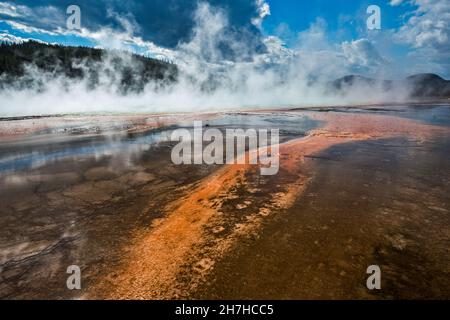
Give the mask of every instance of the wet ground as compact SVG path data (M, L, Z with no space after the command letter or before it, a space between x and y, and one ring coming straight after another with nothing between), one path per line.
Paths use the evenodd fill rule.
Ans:
M85 134L51 130L37 136L8 139L0 144L0 295L4 299L31 298L211 298L342 299L355 298L450 298L450 195L450 106L394 107L383 110L321 110L219 114L202 119L208 128L280 128L281 172L275 176L261 176L255 166L173 165L170 159L172 142L168 141L172 128L191 126L192 118L171 122L158 128L131 133ZM382 290L370 291L365 287L366 267L375 264L380 265L382 272ZM66 286L68 265L79 265L82 271L82 290L70 291Z
M305 176L313 173L314 177L304 192L291 207L265 222L264 226L256 236L243 242L224 257L201 287L196 290L194 297L212 299L366 299L381 298L385 299L450 298L450 193L450 163L449 159L450 141L446 138L438 138L419 144L406 138L350 143L332 147L307 160L304 166ZM380 265L382 272L382 290L369 291L366 287L366 268L371 265Z

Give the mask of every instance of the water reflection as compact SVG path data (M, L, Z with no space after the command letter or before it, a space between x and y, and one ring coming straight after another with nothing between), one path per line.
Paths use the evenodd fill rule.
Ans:
M139 134L124 134L104 135L93 137L85 137L81 136L77 138L60 136L59 142L52 140L36 142L32 141L0 145L0 177L16 172L31 170L65 160L71 160L90 159L99 160L105 157L110 157L112 162L126 167L136 165L144 153L164 142L169 142L172 131L177 128L185 128L191 130L193 126L192 122L182 122L164 130L154 130ZM204 126L222 128L252 128L256 129L263 128L280 128L281 142L289 136L298 136L303 135L309 130L318 126L319 122L302 115L285 114L280 116L275 113L259 114L226 114L219 118L203 122Z
M93 158L97 160L105 156L116 157L120 157L123 164L128 165L132 164L133 159L138 159L143 152L150 150L151 147L165 141L169 141L171 130L163 130L165 131L151 132L144 135L129 136L125 135L103 136L95 138L85 139L69 142L41 145L27 145L3 152L0 157L0 175L4 175L13 172L35 169L62 160L72 160L86 158Z
M335 112L356 113L367 113L380 114L405 118L419 121L423 123L442 126L450 126L450 105L413 105L411 106L394 106L372 107L366 107L362 108L358 107L339 107L331 108L333 107L322 108L322 110Z

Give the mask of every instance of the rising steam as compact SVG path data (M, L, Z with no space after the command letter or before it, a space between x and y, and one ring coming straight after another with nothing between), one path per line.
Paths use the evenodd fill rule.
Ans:
M161 85L156 82L147 83L140 91L123 92L111 66L114 59L118 59L138 75L142 67L124 51L113 51L106 55L95 67L99 75L97 83L93 86L89 79L69 79L59 74L41 73L33 64L27 65L25 77L41 84L41 88L6 88L0 92L1 116L96 112L161 112L196 111L255 108L348 104L402 101L408 97L408 89L399 87L388 90L380 84L354 84L344 90L331 90L329 81L344 75L347 70L333 59L320 59L318 55L313 58L285 48L278 38L270 37L265 38L266 51L249 53L248 46L234 34L226 32L229 24L225 12L200 2L195 17L196 24L190 42L180 43L172 53L179 70L178 80L171 84ZM77 68L83 68L84 61L73 61ZM224 44L228 49L225 53Z

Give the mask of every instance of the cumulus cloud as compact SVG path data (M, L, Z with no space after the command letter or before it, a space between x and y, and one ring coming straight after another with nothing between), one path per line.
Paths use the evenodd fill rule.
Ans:
M90 29L83 24L81 30L69 30L65 28L66 16L61 7L47 6L39 6L31 8L24 5L17 5L6 2L0 4L0 17L3 17L3 21L9 25L14 29L29 34L44 34L52 36L65 35L73 35L83 39L87 39L97 47L109 49L130 50L138 48L141 54L151 57L167 61L174 61L174 55L173 50L159 46L152 42L144 40L141 36L137 36L141 29L133 15L129 14L120 15L110 8L106 9L105 16L115 24L108 24L94 29ZM0 40L7 42L21 43L30 39L40 42L32 36L26 38L20 37L16 37L10 34L2 34ZM35 23L37 18L40 23Z
M66 18L65 13L58 7L47 5L38 6L33 9L25 5L7 2L2 2L0 5L0 20L4 21L14 28L29 33L42 33L55 35L57 34L56 29L65 24Z
M88 0L77 0L76 4L82 9L82 27L94 33L106 28L121 32L127 32L126 26L120 21L120 17L125 17L127 21L135 22L134 30L138 36L145 40L167 48L173 49L181 42L187 42L191 37L195 22L196 1L174 0L111 1L107 0L92 1ZM66 8L70 5L74 4L72 0L15 0L14 2L6 1L0 7L0 18L27 26L62 34L66 32L65 28ZM269 4L262 0L202 0L212 6L224 8L229 22L229 32L241 33L244 41L248 41L248 46L253 45L255 50L260 46L264 46L259 28L262 21L270 12ZM114 15L108 14L110 10L114 10ZM5 14L1 15L2 10Z
M404 26L401 27L395 36L397 40L410 44L417 48L425 47L450 48L450 2L443 0L415 0L414 4L418 6Z
M298 34L298 42L296 47L304 50L317 51L325 50L329 50L331 46L330 42L327 37L327 23L325 19L319 17L312 23L308 29L303 31Z
M256 0L257 13L257 17L256 17L252 19L252 23L259 28L261 28L262 23L264 19L265 18L271 14L269 4L264 0Z
M132 13L136 8L123 15L117 8L105 10L108 23L98 27L91 27L83 24L78 34L82 37L92 39L100 46L105 48L126 49L130 46L137 47L146 55L176 62L180 69L179 82L169 87L155 90L155 84L149 84L142 92L123 95L115 91L113 85L105 79L96 90L86 90L86 83L71 83L62 87L61 82L68 79L46 80L47 90L39 93L29 91L25 93L9 92L1 93L5 106L3 111L29 113L101 111L135 111L150 112L185 111L251 107L270 107L377 102L388 100L402 99L406 96L400 91L394 96L386 96L384 89L366 85L337 96L327 91L329 81L351 73L377 74L390 62L376 48L370 38L362 38L338 43L330 34L326 20L318 18L307 29L293 35L294 43L288 48L279 36L262 36L260 23L270 12L270 8L265 1L249 1L251 12L243 14L227 9L222 5L211 5L212 1L198 3L187 21L193 21L193 25L188 28L187 36L177 36L177 43L173 46L164 46L147 35L149 26L140 24L140 18ZM434 47L422 40L421 48L436 51ZM106 59L98 70L107 70L109 61ZM30 68L31 76L42 76ZM51 31L63 33L68 31L56 28ZM293 34L292 30L280 30L280 34L286 32ZM55 110L48 110L50 104ZM172 8L177 12L182 9Z
M354 66L368 70L372 70L378 67L386 64L386 60L384 59L373 45L368 39L363 38L353 41L346 41L342 43L342 50L344 55L349 63Z
M389 4L392 6L397 6L403 3L405 1L403 0L391 0Z
M447 75L450 74L450 61L448 58L448 52L450 52L450 2L446 0L415 0L411 2L417 7L403 26L398 29L394 35L394 41L412 46L415 50L409 55L412 57L421 57L430 62L430 66L438 66L440 71Z
M37 42L44 43L44 42L38 39L30 38L26 38L18 36L15 36L8 33L0 33L0 42L3 42L13 44L18 44L26 42L31 41L31 40Z
M10 3L6 2L0 2L0 16L9 17L15 18L28 16L31 14L31 10L27 7L22 5L14 5Z
M321 18L317 18L315 22L311 24L309 28L299 33L297 38L297 42L294 46L303 63L308 70L317 76L321 76L331 78L339 77L346 74L353 73L371 75L378 74L385 66L389 62L379 52L370 39L364 38L338 43L330 39L327 22Z
M253 51L249 59L227 59L234 55L224 53L224 46L238 56L245 56L247 48L235 32L228 32L231 23L225 9L200 2L194 16L196 23L189 40L181 43L170 52L180 68L179 81L170 86L161 88L152 83L148 84L142 92L123 94L115 89L117 84L109 80L106 74L110 67L110 62L107 57L96 69L100 71L100 85L87 91L88 83L70 80L50 75L42 75L34 68L29 68L29 77L41 77L46 88L38 93L31 90L19 92L12 90L1 93L3 104L2 113L17 114L65 113L69 112L122 111L158 112L219 110L250 107L274 107L375 102L387 98L382 93L381 88L363 87L338 95L328 92L329 81L346 74L357 66L370 66L370 57L381 58L372 52L373 48L366 39L351 42L341 46L330 42L326 34L326 22L320 19L311 25L309 29L299 34L296 49L288 49L280 38L273 36L264 38L265 51ZM130 35L135 31L132 27L122 33L115 33L120 40L127 39L145 46L149 43L141 38ZM103 40L110 32L104 28L102 34L90 32L90 36ZM394 99L401 99L401 95L397 94ZM132 20L127 26L133 26ZM132 68L139 70L137 65Z

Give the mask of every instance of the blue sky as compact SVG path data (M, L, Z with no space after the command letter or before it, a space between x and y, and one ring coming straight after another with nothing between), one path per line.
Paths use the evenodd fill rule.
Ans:
M346 66L341 71L390 77L401 76L417 72L433 72L450 79L450 0L372 0L366 1L332 0L208 0L209 5L225 14L230 25L222 31L235 41L242 41L248 48L246 56L264 51L264 47L283 44L284 48L274 47L268 49L273 54L291 52L306 57L326 57ZM0 2L0 40L19 41L31 38L51 43L123 48L159 58L171 59L180 43L188 43L200 17L195 15L198 3L184 0L153 0L129 1L107 0L94 1L84 0L18 0ZM72 4L80 5L82 30L73 31L66 28L66 7ZM368 30L366 24L368 16L366 10L369 5L378 5L381 10L381 30ZM226 42L222 47L234 48L234 44L227 46Z
M392 6L386 1L373 0L367 1L359 1L337 0L332 1L326 0L305 1L287 0L273 0L269 2L272 14L267 20L265 24L272 27L283 22L288 23L294 29L300 31L307 28L311 21L315 20L317 16L326 19L335 28L339 27L339 20L340 16L347 16L355 21L361 19L365 24L366 12L366 8L370 5L377 5L381 8L383 15L383 25L388 28L399 27L402 19L401 15L409 9L411 9L411 4L406 2L401 6Z
M390 6L387 1L372 1L324 0L307 1L285 0L273 0L269 2L271 10L271 15L267 17L264 23L264 28L270 33L275 33L280 24L286 24L295 32L299 32L306 29L319 17L325 19L330 29L335 31L340 30L345 32L342 40L350 40L356 38L366 31L366 20L368 16L365 11L369 5L377 5L381 8L382 18L382 29L390 29L400 27L403 21L402 15L413 7L407 3L401 6Z

